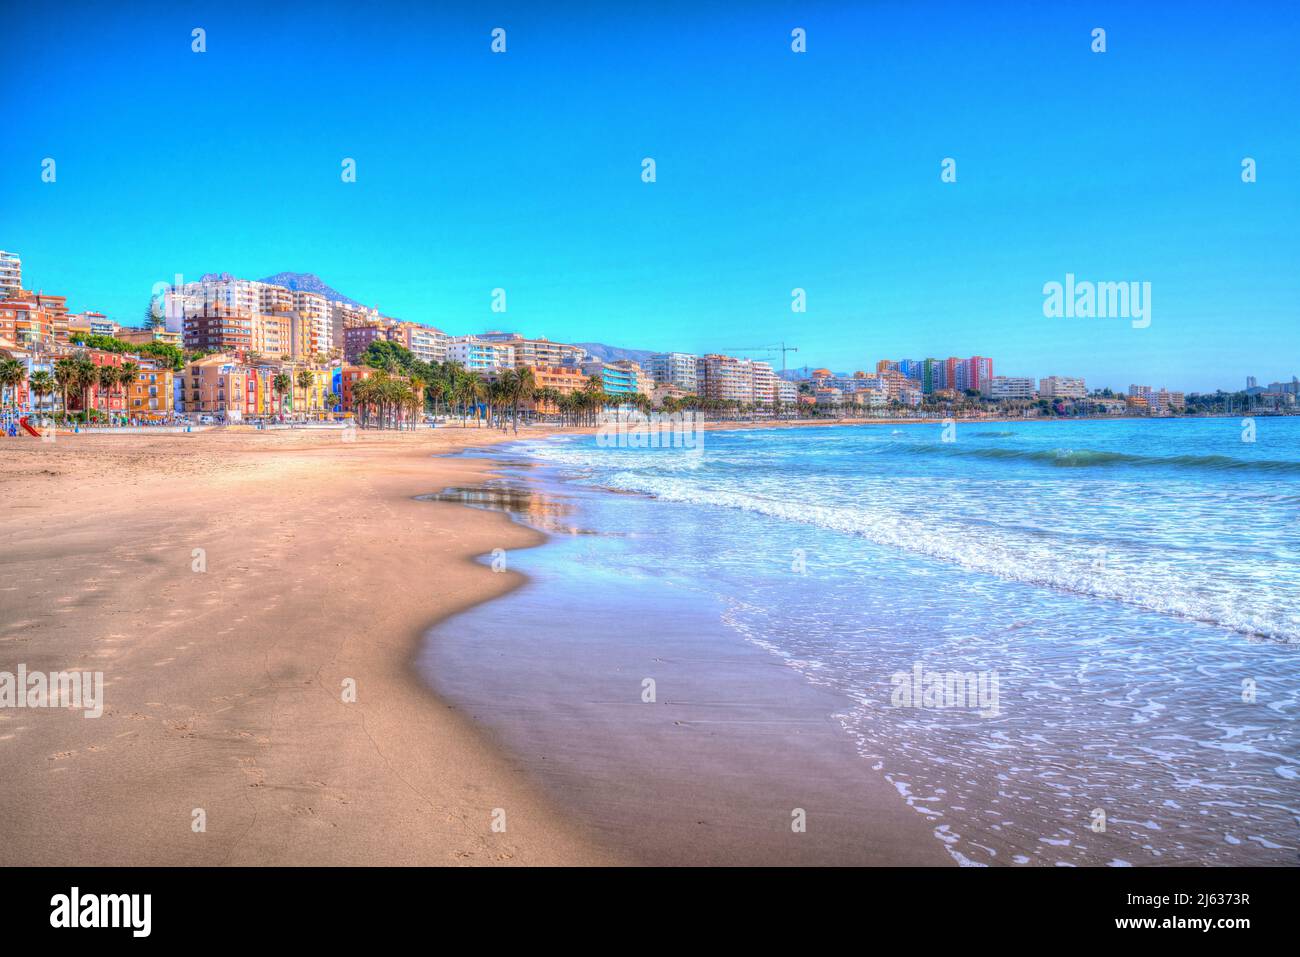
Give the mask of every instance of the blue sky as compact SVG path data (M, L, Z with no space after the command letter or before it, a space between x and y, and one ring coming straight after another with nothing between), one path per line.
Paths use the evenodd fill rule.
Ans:
M0 66L9 116L0 157L0 247L22 253L26 283L135 324L155 282L220 270L253 279L283 270L313 271L342 292L394 315L463 333L503 327L557 339L698 352L789 342L801 349L790 361L853 371L885 358L989 354L999 374L1084 374L1093 386L1240 387L1248 373L1267 381L1300 372L1300 77L1297 16L1288 6L1045 4L664 4L441 7L376 2L279 11L266 4L113 5L19 4L6 15L9 55ZM1042 285L1070 272L1082 279L1152 283L1152 325L1139 330L1123 319L1044 319ZM490 54L490 30L506 28L508 53ZM808 53L790 52L790 29L807 29ZM489 311L493 287L507 289L507 315ZM208 52L191 53L191 28L206 28ZM790 311L791 288L807 289L808 312ZM1240 182L1244 156L1258 161L1258 183ZM940 183L942 158L957 160L957 183ZM40 182L42 158L56 158L57 183ZM1108 52L1092 54L1090 31L1105 27ZM357 160L357 183L340 182L342 158ZM656 159L658 182L641 182L641 159Z

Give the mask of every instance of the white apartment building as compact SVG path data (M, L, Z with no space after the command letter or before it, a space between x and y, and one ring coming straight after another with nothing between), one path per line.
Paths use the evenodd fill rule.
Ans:
M21 264L20 256L16 253L0 250L0 299L5 299L18 294L22 287Z
M733 401L745 404L753 403L753 373L752 364L749 360L718 354L711 354L699 358L697 365L697 378L701 397L725 401Z
M565 364L566 360L576 365L586 358L586 351L579 346L552 341L544 337L527 338L518 333L497 331L488 331L475 337L482 341L508 345L514 349L515 363L520 366L541 367L557 367Z
M698 388L697 367L700 357L691 354L672 352L653 355L650 360L650 371L657 383L675 386L688 394L696 394Z
M473 336L451 337L446 345L446 360L460 363L465 369L473 371L486 371L504 368L513 368L516 364L514 348L510 344L489 341Z
M1039 394L1045 398L1084 398L1087 394L1086 384L1083 378L1078 377L1050 376L1039 380Z
M776 377L770 363L761 361L751 361L751 386L752 390L750 402L758 406L770 406L775 402L776 394Z
M982 383L981 392L985 397L995 400L1026 400L1035 398L1035 380L1030 377L1019 377L995 376Z
M798 403L798 388L796 383L782 379L776 379L776 393L777 401L784 405L792 405Z
M426 362L446 362L448 354L448 347L452 337L438 328L412 323L404 324L402 340L417 359Z

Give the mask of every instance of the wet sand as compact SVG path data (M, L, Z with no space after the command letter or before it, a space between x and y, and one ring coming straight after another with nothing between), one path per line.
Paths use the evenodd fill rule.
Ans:
M619 558L618 530L590 525L585 500L616 493L586 490L540 478L548 470L511 467L507 478L482 487L450 490L441 497L508 512L553 536L538 548L506 555L510 568L522 568L529 579L517 592L447 619L434 628L419 664L432 687L480 723L544 785L552 800L592 826L602 844L639 862L656 865L953 865L928 824L863 756L834 716L852 702L809 683L779 660L721 625L724 609L697 592L626 573ZM624 504L653 510L661 505L641 500Z

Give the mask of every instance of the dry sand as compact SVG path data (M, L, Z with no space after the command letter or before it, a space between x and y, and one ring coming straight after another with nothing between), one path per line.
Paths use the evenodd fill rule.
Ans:
M0 559L3 563L0 671L103 670L106 708L98 720L64 709L0 709L0 865L594 864L616 862L567 821L460 715L429 693L409 665L427 626L444 615L509 589L515 576L494 573L472 556L536 542L539 536L499 515L411 497L481 478L481 464L432 454L509 437L489 430L447 428L415 434L364 434L350 444L337 433L224 431L180 435L88 435L0 442ZM342 701L344 679L355 680L356 703ZM192 571L194 549L204 549L207 571ZM497 807L505 810L506 832L490 827ZM206 814L206 832L193 830L195 808Z

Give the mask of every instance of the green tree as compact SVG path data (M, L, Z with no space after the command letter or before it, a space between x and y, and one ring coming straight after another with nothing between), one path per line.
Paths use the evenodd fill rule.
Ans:
M29 382L32 392L35 397L34 408L39 409L42 403L40 399L56 390L56 381L52 373L46 370L38 370L31 375Z
M308 398L306 404L308 411L312 411L310 399L312 388L315 382L315 377L312 371L304 368L299 370L296 376L296 384L301 389Z
M17 389L27 378L26 368L23 363L10 357L0 358L0 388L8 393L7 405L17 405Z
M293 381L289 373L283 371L278 373L273 377L272 384L273 389L280 398L280 413L283 414L285 409L284 396L292 391Z

